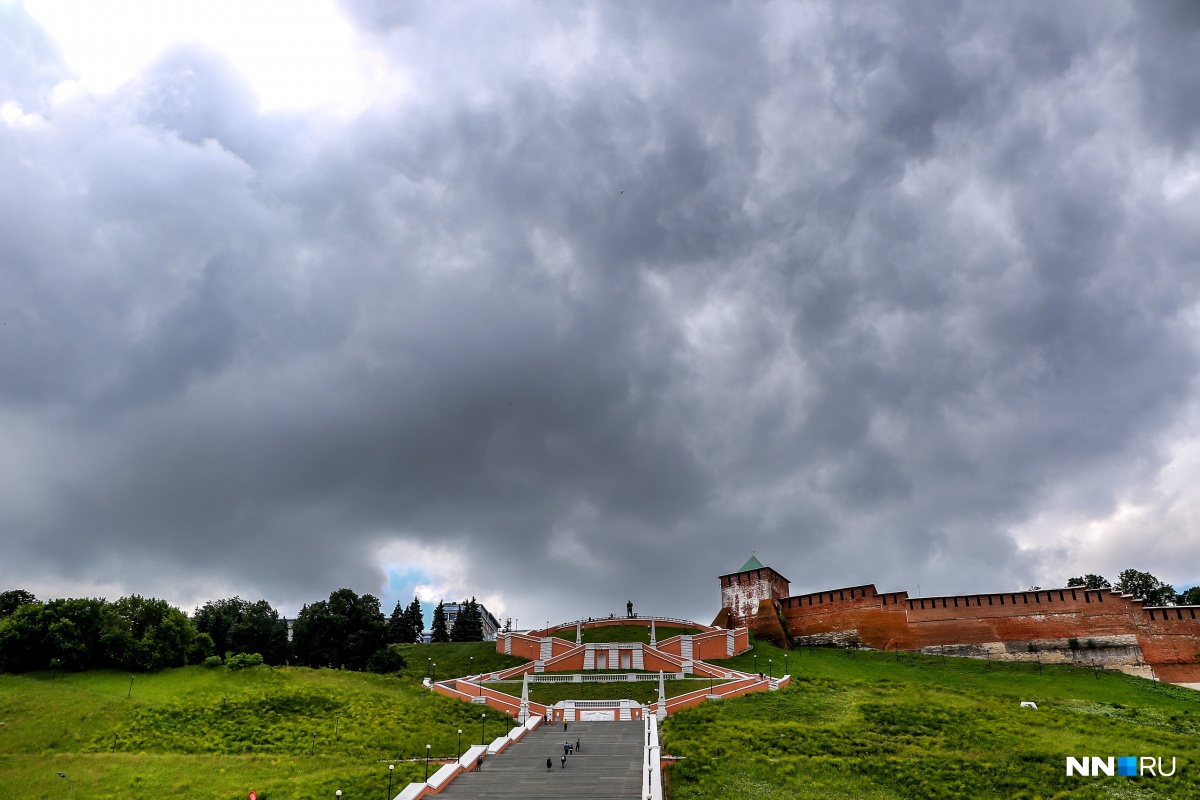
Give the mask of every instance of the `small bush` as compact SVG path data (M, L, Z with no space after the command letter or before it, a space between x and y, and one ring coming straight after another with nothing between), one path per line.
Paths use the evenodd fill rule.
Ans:
M239 654L231 656L226 660L226 666L231 670L239 670L263 664L263 657L256 652L251 654Z
M204 659L203 666L210 668L213 668L221 666L223 662L220 656L213 655Z
M406 661L398 651L389 647L385 647L378 650L370 657L366 665L368 670L375 673L382 674L398 672L406 667Z

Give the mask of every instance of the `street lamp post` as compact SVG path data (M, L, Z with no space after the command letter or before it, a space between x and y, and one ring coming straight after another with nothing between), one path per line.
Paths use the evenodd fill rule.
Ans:
M432 673L431 680L436 683L436 662L432 662Z
M768 658L769 668L769 675L772 680L773 678L773 658Z
M757 662L757 653L753 654L754 672L758 675Z
M389 782L388 787L387 800L392 800L392 785L394 770L394 764L389 764Z
M427 657L427 670L426 677L431 677L431 671L430 666L432 662L431 657Z
M784 675L790 674L788 672L788 666L787 662L788 658L788 654L785 652L783 656L784 660Z
M481 744L482 746L485 742L486 713L481 713Z
M342 795L342 791L340 789L335 791L335 796L339 799Z
M425 769L425 782L429 781L428 780L429 758L430 756L431 744L426 744Z
M63 772L58 772L57 775L62 778L68 781L70 785L69 786L68 800L70 800L73 790L74 781L66 776Z
M461 736L463 732L461 728L457 730L458 738L458 744L457 748L459 759L462 755L461 740Z

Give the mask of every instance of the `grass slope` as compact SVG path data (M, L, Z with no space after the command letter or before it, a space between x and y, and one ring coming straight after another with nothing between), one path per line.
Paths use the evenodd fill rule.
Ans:
M550 706L562 700L611 700L628 699L643 703L651 703L657 700L658 686L657 681L640 681L636 682L600 683L587 682L575 683L530 683L529 700ZM727 681L722 680L710 681L705 679L664 680L664 690L668 698L703 689L709 689L711 685L719 686ZM519 698L521 693L521 682L495 682L485 684L487 687Z
M410 667L398 677L302 668L258 668L236 672L194 666L135 676L129 700L130 674L110 671L64 674L0 675L0 783L9 797L55 797L66 788L56 773L62 771L75 781L75 796L85 800L178 797L243 799L252 788L265 800L330 796L340 788L345 799L383 796L388 784L388 763L395 763L394 790L423 777L425 744L432 744L432 755L452 757L458 750L457 728L464 729L463 746L480 740L479 709L437 695L420 687L426 657L464 672L473 655L475 665L520 663L496 653L491 642L418 646L406 653ZM497 736L503 725L489 719L488 737Z
M608 625L591 628L585 626L582 631L582 639L584 643L612 643L616 642L629 643L649 643L650 637L649 625ZM679 635L702 633L703 629L692 627L679 627L663 625L656 625L656 640L661 641ZM575 629L555 631L553 636L574 643L576 638Z
M953 798L1200 798L1200 693L1110 673L1033 666L907 655L815 649L791 652L786 661L795 681L789 689L726 701L708 702L670 717L664 725L664 752L685 758L668 770L669 795L673 800L755 798L869 798L873 800ZM1065 776L1066 756L1176 756L1178 767L1175 777L1091 778ZM753 652L722 662L743 670L766 669L770 658L776 675L783 673L784 652L761 642ZM1019 708L1022 700L1036 701L1038 711Z

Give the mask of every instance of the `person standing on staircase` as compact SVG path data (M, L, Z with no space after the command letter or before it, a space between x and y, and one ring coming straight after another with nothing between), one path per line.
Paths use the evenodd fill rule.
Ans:
M565 754L561 756L560 757L561 768L565 770L565 765L567 758Z
M575 744L575 751L580 753L581 749L581 741L578 737Z
M549 773L552 769L552 759L548 756L546 762L547 770Z

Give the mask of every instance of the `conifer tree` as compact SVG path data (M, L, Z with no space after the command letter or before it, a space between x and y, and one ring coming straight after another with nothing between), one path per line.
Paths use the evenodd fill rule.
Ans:
M454 642L469 641L466 637L466 633L469 627L469 604L465 601L461 601L457 604L458 610L450 630L450 640Z
M479 605L473 596L468 604L469 615L468 622L468 627L465 633L464 641L481 641L484 639L482 614Z
M424 621L423 614L419 600L415 596L404 613L407 620L408 630L411 636L405 641L412 642L421 642L424 629Z
M397 643L409 643L413 641L409 619L406 611L401 605L398 600L389 618L387 632L387 640L388 644Z
M450 641L449 633L447 630L443 602L439 601L438 605L434 609L431 628L431 642L436 643L442 643Z
M473 596L470 601L460 603L460 609L456 617L451 634L451 640L464 642L471 641L483 641L483 633L482 616L477 600Z

